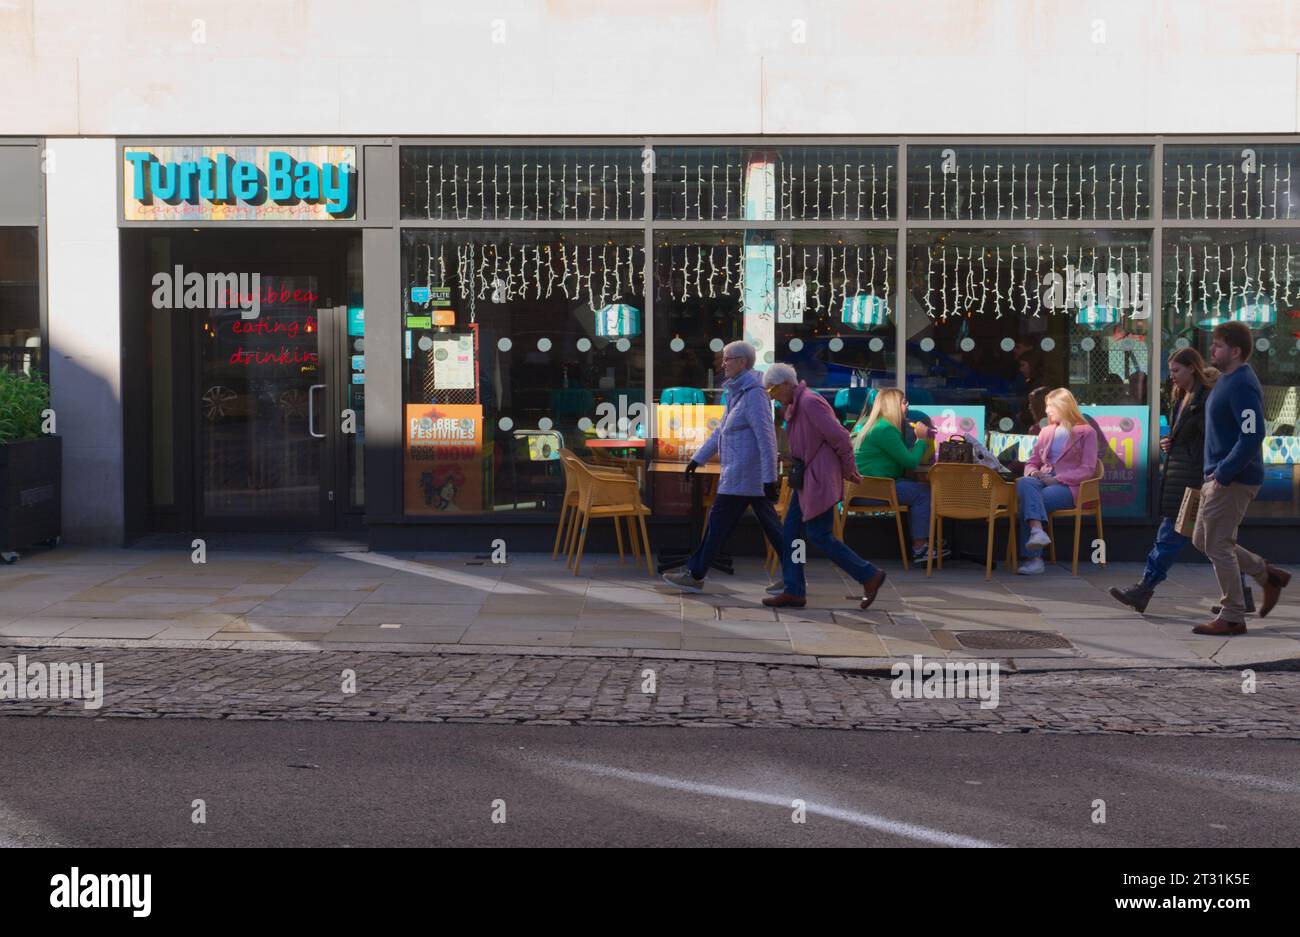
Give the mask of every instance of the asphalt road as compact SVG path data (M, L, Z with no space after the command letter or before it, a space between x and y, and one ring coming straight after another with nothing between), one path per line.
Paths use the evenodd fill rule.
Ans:
M0 719L0 844L40 846L377 846L381 845L740 846L1294 846L1300 843L1300 751L1293 742L1243 739L924 732L277 722L91 720L35 717ZM204 801L206 823L192 823L195 799ZM1094 823L1098 799L1105 802L1106 823ZM804 801L804 823L793 822L796 800Z

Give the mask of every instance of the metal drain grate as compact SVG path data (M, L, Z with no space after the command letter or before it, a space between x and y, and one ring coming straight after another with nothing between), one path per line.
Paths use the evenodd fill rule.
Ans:
M966 648L981 650L1002 650L1070 648L1070 642L1056 634L1036 631L1010 630L981 630L955 633L957 641Z

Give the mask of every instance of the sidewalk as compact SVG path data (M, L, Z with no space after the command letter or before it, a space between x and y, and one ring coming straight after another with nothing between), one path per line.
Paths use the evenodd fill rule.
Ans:
M809 566L809 607L779 613L760 605L767 578L758 559L739 559L735 577L713 573L702 595L681 595L630 562L621 567L616 556L587 555L579 578L545 554L514 555L502 566L468 554L420 553L209 552L206 565L191 564L189 551L64 549L27 554L14 566L0 566L0 643L12 645L127 643L137 646L231 648L347 647L467 651L529 650L625 656L637 650L664 656L719 658L740 654L835 666L876 666L898 658L995 658L1033 665L1104 666L1123 664L1232 667L1300 657L1300 585L1288 590L1267 621L1250 615L1248 634L1228 639L1193 637L1190 627L1212 617L1214 580L1208 564L1180 564L1141 616L1107 596L1110 585L1134 583L1141 575L1138 563L1082 568L1076 579L1061 565L1036 578L997 573L985 583L982 567L956 561L927 579L923 568L904 572L897 561L883 564L890 577L872 609L860 612L853 594L859 592L829 562L816 557Z

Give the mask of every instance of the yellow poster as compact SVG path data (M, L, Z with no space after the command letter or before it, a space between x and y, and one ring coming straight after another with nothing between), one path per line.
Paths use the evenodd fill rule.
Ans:
M721 405L683 404L670 404L656 406L656 428L658 443L656 458L668 461L686 461L699 449L719 424L726 409Z
M428 515L458 512L478 512L483 510L483 408L477 404L409 404L405 408L404 453L405 505L407 514Z

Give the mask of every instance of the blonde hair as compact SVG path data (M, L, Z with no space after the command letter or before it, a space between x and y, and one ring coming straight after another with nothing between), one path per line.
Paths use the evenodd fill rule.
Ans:
M885 419L901 432L903 420L905 415L903 405L905 398L904 392L897 388L879 388L876 393L869 414L861 428L854 434L852 442L855 449L860 445L862 440L880 419ZM867 414L865 405L862 414Z
M1054 407L1062 417L1061 422L1067 424L1072 428L1086 423L1075 397L1067 388L1058 388L1048 392L1045 403Z

